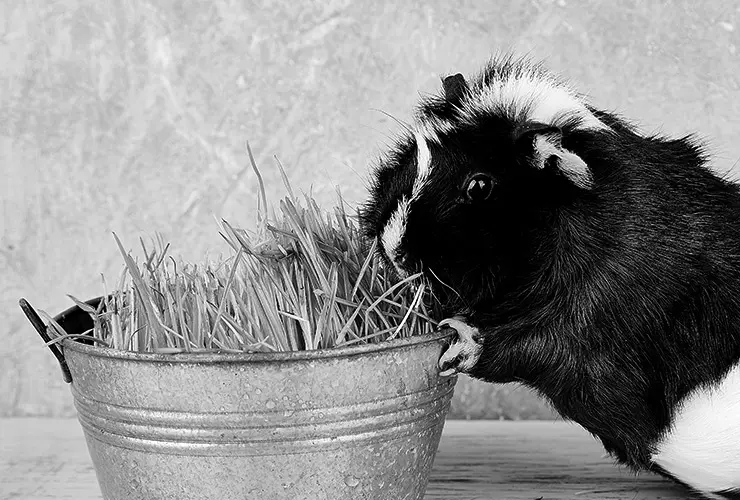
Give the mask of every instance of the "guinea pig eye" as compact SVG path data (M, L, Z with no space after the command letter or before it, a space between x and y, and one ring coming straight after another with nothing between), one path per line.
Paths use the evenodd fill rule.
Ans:
M492 178L488 175L479 173L471 177L468 181L466 187L466 196L469 201L476 202L481 202L489 198L492 192L494 183Z

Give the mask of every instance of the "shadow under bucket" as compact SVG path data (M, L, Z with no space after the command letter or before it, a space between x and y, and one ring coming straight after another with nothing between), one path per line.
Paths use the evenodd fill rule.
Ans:
M88 345L68 339L62 342L63 355L71 373L74 400L104 498L109 500L148 499L185 499L418 500L423 498L457 377L440 378L436 364L452 330L439 333L369 345L326 350L272 353L214 354L210 353L170 354L135 353ZM75 306L54 318L71 334L82 333L92 327L88 315Z

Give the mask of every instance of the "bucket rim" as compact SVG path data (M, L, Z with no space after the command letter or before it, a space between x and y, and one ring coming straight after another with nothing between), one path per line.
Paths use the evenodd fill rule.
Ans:
M282 362L296 360L314 360L353 357L359 355L401 349L439 341L452 336L455 332L449 328L444 330L410 337L390 340L377 343L312 350L265 352L202 352L158 353L129 351L101 346L84 344L72 339L63 339L61 343L65 351L69 350L78 352L89 356L150 362L215 364L220 363L257 363Z
M364 344L312 350L265 352L203 352L157 353L122 350L98 345L88 345L73 339L63 339L60 343L64 350L75 351L85 355L104 358L125 359L139 361L177 363L254 363L281 362L295 360L312 360L353 357L358 355L406 348L423 344L436 342L451 337L455 334L455 330L445 326L443 329L420 335L368 344ZM82 310L75 305L56 315L56 320ZM97 297L86 302L90 304L96 304L103 297Z

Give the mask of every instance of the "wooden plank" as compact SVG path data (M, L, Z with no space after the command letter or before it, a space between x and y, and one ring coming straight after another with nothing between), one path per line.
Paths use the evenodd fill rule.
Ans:
M656 476L644 475L637 477L613 465L611 460L604 457L600 445L579 427L563 422L525 421L447 421L426 498L432 500L545 499L549 500L612 499L640 500L686 498L687 492ZM0 500L100 500L100 494L80 426L75 419L0 419Z
M607 457L599 442L579 426L561 421L447 421L425 499L430 500L538 499L549 500L611 500L686 499L688 491L654 474L641 474L637 477L624 468L615 466L613 460Z

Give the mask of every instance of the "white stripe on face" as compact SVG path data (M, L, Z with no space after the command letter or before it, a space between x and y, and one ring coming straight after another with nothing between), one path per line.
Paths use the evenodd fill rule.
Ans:
M406 198L403 197L397 207L384 227L381 238L382 246L387 256L391 261L402 276L404 273L397 262L397 254L400 244L405 232L408 215L408 204Z
M417 172L412 191L412 200L416 199L421 195L421 190L429 178L431 171L431 155L428 144L425 138L420 132L416 131L414 135L417 147Z
M431 173L431 154L427 140L421 132L417 130L413 133L417 148L416 160L417 164L417 170L412 189L412 194L410 200L404 195L400 200L398 206L389 219L384 228L381 237L381 242L387 256L402 275L406 274L401 268L397 260L400 245L406 231L410 203L418 198Z

